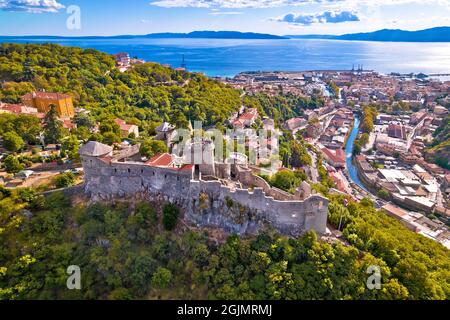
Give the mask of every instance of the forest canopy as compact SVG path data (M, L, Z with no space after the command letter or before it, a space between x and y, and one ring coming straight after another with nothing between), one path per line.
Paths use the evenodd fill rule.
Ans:
M224 121L242 105L239 91L230 88L201 74L175 70L156 63L147 63L140 65L135 65L132 69L122 73L116 68L113 56L91 49L85 49L48 44L43 45L1 44L0 49L0 78L3 82L0 91L0 100L9 103L19 103L21 96L34 90L45 90L51 92L67 93L73 97L75 106L89 109L97 120L119 117L144 129L151 126L150 122L161 122L170 120L179 126L186 126L189 119L199 120L209 125Z

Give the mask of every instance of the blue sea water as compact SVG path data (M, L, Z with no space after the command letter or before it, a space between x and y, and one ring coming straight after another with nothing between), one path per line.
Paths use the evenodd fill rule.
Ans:
M271 71L278 70L289 71L342 69L349 70L354 65L362 64L364 69L377 71L383 73L397 72L406 73L414 72L435 73L450 73L450 43L400 43L303 39L269 40L190 39L58 39L54 40L42 39L26 40L18 38L4 38L0 37L0 42L32 43L52 42L67 46L76 46L84 48L94 48L111 54L124 51L147 61L153 61L177 67L181 66L182 56L185 55L187 67L190 71L202 72L210 76L233 76L240 72L247 71Z

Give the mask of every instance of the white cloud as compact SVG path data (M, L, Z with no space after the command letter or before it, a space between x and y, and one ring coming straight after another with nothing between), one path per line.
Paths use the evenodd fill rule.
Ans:
M290 13L278 18L272 19L273 21L283 22L296 25L310 25L315 24L336 23L351 22L360 21L357 12L351 11L325 11L325 12L313 14L300 14Z
M61 9L65 8L65 6L59 3L55 0L0 0L0 9L6 11L13 11L34 13L57 12Z
M295 5L316 2L321 0L159 0L155 1L152 1L151 4L157 6L170 8L173 7L184 7L207 8L261 8L276 7L290 5ZM324 0L325 2L334 1L336 0Z
M213 16L222 15L239 15L243 14L243 12L237 11L223 11L215 10L213 9L212 11L207 14L211 15L215 15Z
M449 5L450 1L448 0L157 0L151 2L152 5L169 8L176 7L214 8L265 8L291 6L298 6L308 4L336 5L354 8L354 7L363 5L366 6L373 6L394 5L414 3L427 4Z

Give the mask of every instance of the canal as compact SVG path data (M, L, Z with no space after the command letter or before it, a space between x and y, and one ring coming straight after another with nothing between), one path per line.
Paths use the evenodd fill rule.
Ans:
M346 162L348 173L351 179L351 181L359 186L364 190L368 192L367 188L365 187L359 178L357 173L357 169L355 165L353 164L352 159L353 146L356 139L358 135L360 123L360 121L359 117L355 115L355 120L354 125L347 142L346 149Z

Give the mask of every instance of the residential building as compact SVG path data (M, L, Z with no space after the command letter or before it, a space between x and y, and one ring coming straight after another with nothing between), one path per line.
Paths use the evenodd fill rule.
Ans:
M322 148L321 150L323 154L326 161L332 166L336 168L344 168L346 164L346 156L344 150L340 149L333 150L326 148Z
M124 120L120 119L115 119L116 124L118 124L119 125L122 137L127 137L131 136L129 135L133 133L135 138L139 137L139 130L138 126L130 124L127 124Z
M72 97L66 94L57 93L39 92L31 92L21 97L22 101L27 107L36 108L39 112L43 113L47 113L50 109L53 104L56 107L56 111L59 117L66 118L70 118L75 116L75 111L72 100Z

